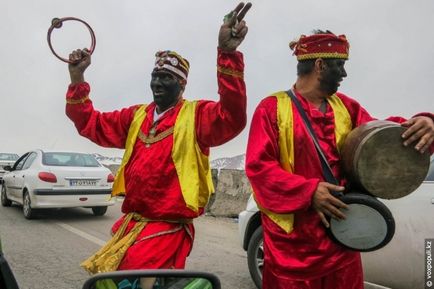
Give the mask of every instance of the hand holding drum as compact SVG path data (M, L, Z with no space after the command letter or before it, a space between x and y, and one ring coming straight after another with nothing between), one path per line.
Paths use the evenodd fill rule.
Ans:
M345 188L340 186L325 182L319 182L317 189L314 193L312 200L312 204L313 208L317 211L320 217L322 222L326 228L330 227L329 220L328 222L327 217L333 218L338 220L347 218L343 212L339 209L346 209L349 207L338 198L337 198L333 192L343 192Z
M394 199L403 197L411 193L423 182L429 169L430 157L426 150L432 141L432 120L419 119L409 121L403 125L387 121L372 121L355 129L348 135L342 150L343 167L353 187L352 191L339 199L349 207L345 220L340 221L335 218L330 219L330 226L327 231L332 239L343 246L353 250L362 251L371 251L379 249L388 244L393 237L395 230L395 222L392 214L388 208L376 198ZM415 149L408 145L417 141Z
M431 145L434 141L434 122L431 118L424 116L416 116L403 123L402 122L402 126L407 128L402 136L405 140L403 145L407 146L415 142L417 142L414 148L421 153L425 153L429 149Z

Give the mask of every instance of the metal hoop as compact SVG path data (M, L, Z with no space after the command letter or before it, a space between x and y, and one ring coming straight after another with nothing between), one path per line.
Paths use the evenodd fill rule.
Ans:
M91 46L89 49L90 54L92 54L95 48L96 44L96 40L94 32L90 26L89 24L82 20L74 17L65 17L63 18L53 18L51 24L50 28L48 29L47 38L48 44L50 49L55 56L62 61L68 63L74 63L74 62L62 57L57 54L53 48L51 41L51 34L54 28L58 29L62 27L64 21L69 21L71 20L78 21L84 24L88 29L90 33L91 37Z

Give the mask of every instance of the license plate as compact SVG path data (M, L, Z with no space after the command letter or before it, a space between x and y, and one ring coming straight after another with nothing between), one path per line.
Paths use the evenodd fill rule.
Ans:
M96 180L70 180L70 186L96 186L97 182Z

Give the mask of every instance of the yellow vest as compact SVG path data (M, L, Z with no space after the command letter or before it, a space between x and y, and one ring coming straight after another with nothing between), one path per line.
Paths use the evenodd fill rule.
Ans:
M214 191L208 157L201 150L196 140L195 119L195 114L197 101L192 102L184 100L175 122L174 127L173 138L172 157L178 177L183 197L187 207L196 212L197 212L199 207L203 207L207 204L209 197ZM112 191L112 196L126 195L124 173L126 165L130 158L141 126L146 116L146 105L142 105L135 113L128 132L123 159L120 167L116 176Z
M294 171L294 163L295 159L294 154L293 116L291 99L285 91L281 91L273 94L277 99L277 121L279 132L278 142L280 153L280 163L283 169L291 173ZM330 98L326 99L331 106L334 113L335 121L335 134L338 151L341 149L347 135L352 129L352 124L350 114L341 100L341 99L334 94ZM294 220L294 214L280 214L274 213L258 205L259 209L287 233L289 233L293 230Z

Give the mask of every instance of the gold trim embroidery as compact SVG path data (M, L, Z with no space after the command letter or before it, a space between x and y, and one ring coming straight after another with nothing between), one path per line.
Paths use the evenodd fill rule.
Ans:
M297 56L297 60L303 60L321 58L335 58L344 59L348 59L348 54L338 53L312 53L310 54L306 54Z
M144 134L140 129L138 136L139 139L144 143L145 143L146 147L148 147L152 144L162 140L172 134L174 130L174 126L173 126L168 129L154 136L155 132L155 128L151 128L150 132L148 136L144 135Z
M162 231L146 236L143 237L135 241L134 244L136 244L142 241L144 241L153 238L169 234L177 232L183 229L185 229L187 233L187 234L192 240L194 239L192 234L189 229L187 225L186 224L188 223L181 223L179 226L173 229Z
M87 101L88 99L89 101L89 96L86 96L86 97L79 99L73 99L67 98L66 100L67 104L81 104Z
M217 71L223 74L232 76L237 77L243 79L244 75L245 74L241 71L234 70L232 69L219 66L217 67Z
M136 244L142 241L153 238L177 232L183 229L183 225L181 225L173 229L159 232L146 236L135 241L134 244Z

